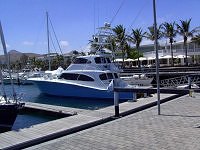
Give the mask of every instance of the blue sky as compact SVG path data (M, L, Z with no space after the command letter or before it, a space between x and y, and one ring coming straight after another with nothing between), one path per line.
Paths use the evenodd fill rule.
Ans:
M122 4L121 8L111 24L113 26L123 24L129 32L131 28L142 27L145 32L148 26L153 25L153 19L152 0L0 0L0 18L3 28L8 50L14 49L22 52L47 53L46 23L45 11L48 11L59 41L61 42L62 51L65 53L73 50L84 51L89 41L94 33L94 27L102 26L106 22L110 22L115 15L121 4ZM178 24L180 19L183 20L192 18L191 25L191 29L200 25L200 17L199 12L200 0L157 0L157 23L168 22L176 21ZM148 41L144 39L143 43L148 43Z

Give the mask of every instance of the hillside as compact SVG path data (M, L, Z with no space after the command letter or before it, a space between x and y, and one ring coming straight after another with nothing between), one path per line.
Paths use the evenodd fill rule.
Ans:
M42 56L40 54L30 53L22 53L16 50L12 50L8 52L8 54L10 58L11 63L16 61L21 59L19 58L23 55L27 55L29 57L37 57ZM4 55L0 55L0 61L3 62L5 61Z

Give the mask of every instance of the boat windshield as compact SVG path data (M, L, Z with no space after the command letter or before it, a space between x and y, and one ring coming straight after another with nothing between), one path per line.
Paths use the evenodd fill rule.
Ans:
M108 57L107 59L106 57L107 63L111 63L111 61Z
M114 73L115 78L119 78L117 74L118 73Z
M102 73L104 74L100 74L99 77L101 80L106 80L111 79L118 78L118 77L117 73L111 74L113 73Z
M95 57L97 58L93 58L95 59L95 63L97 64L106 63L106 58L102 57Z
M73 62L75 64L84 64L88 63L87 64L92 62L87 59L83 58L75 58Z
M87 81L93 81L95 80L91 77L83 74L67 73L62 73L59 78L59 79L72 80Z

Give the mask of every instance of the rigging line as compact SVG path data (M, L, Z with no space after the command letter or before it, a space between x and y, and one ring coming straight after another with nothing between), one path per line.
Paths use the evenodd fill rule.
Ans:
M110 23L112 23L116 17L123 5L124 5L125 1L126 0L123 0L120 5L120 6L115 14L111 20Z
M55 52L58 53L56 49L55 45L52 38L51 33L49 33L50 41L51 39L52 45L53 47Z
M49 18L50 24L52 28L56 41L58 45L60 51L62 55L63 55L59 42L56 34L51 20L49 16Z
M93 2L94 11L93 9L94 13L94 17L93 15L94 19L93 17L94 21L93 19L94 23L93 29L94 27L93 31L94 29L94 35L95 33L96 25L95 21L97 21L95 19L96 13L95 0L93 1L94 3Z
M128 31L131 30L132 27L135 22L140 15L142 11L148 3L149 2L145 3L144 4L141 8L132 22L128 29ZM124 39L124 38L119 42L121 43ZM123 33L122 31L121 36ZM118 50L118 47L117 48Z
M130 25L128 30L130 30L135 22L138 18L147 4L148 4L149 1L145 2L144 4L139 11L134 19L131 23L131 25Z

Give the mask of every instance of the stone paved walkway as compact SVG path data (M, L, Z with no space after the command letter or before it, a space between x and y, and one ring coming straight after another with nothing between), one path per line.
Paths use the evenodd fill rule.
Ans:
M161 105L161 115L157 115L157 107L153 107L142 111L107 123L76 133L57 139L28 148L26 149L51 150L94 150L100 150L104 149L109 150L172 150L200 150L200 94L195 93L195 97L190 97L187 95L165 103Z

